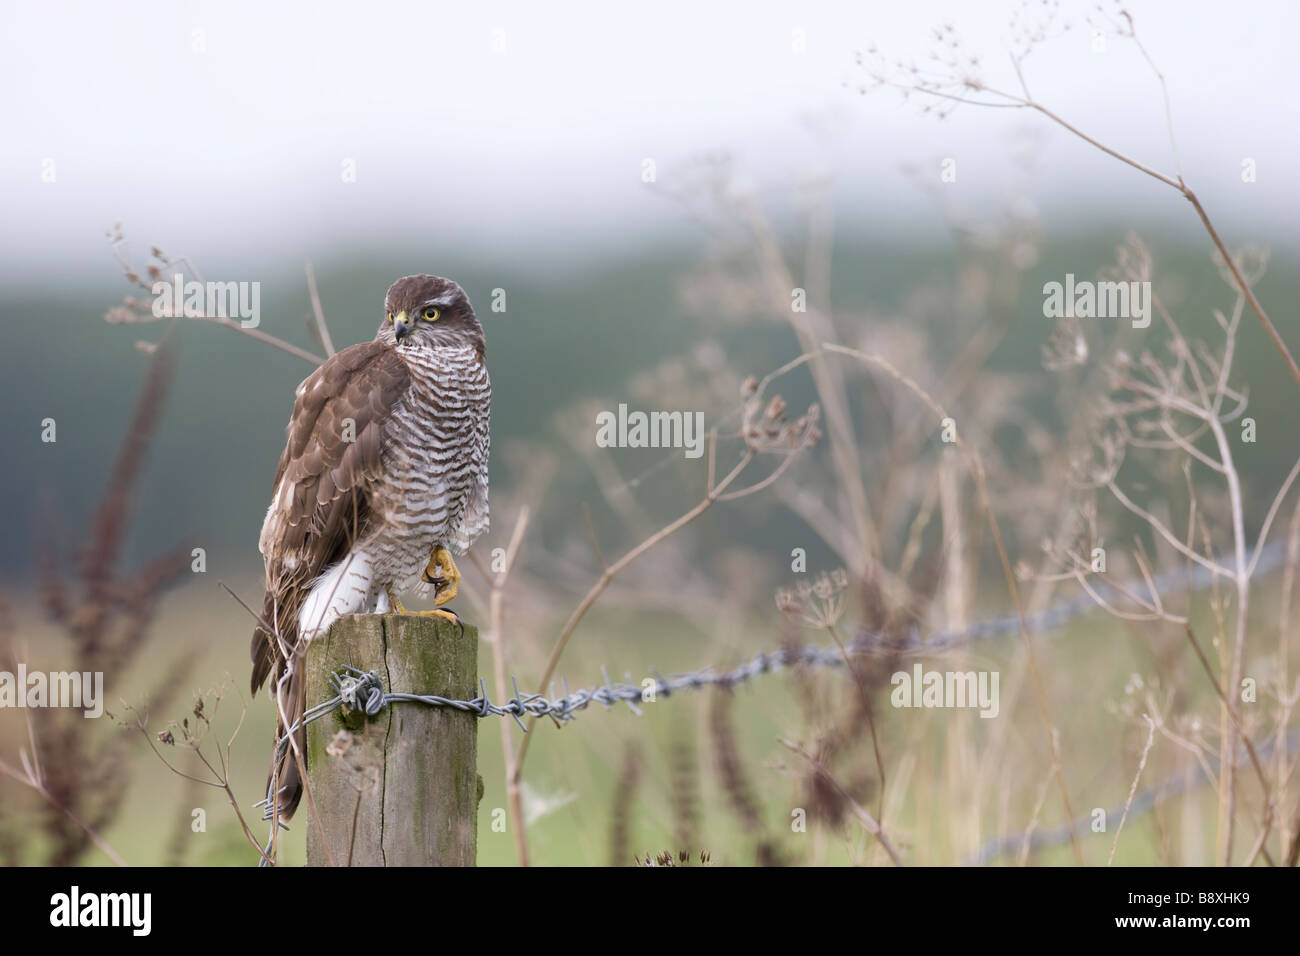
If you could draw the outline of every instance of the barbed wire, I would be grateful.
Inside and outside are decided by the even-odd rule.
[[[1189,570],[1184,565],[1153,575],[1150,585],[1143,579],[1135,579],[1119,586],[1091,577],[1089,582],[1094,594],[1085,593],[1057,603],[1038,613],[1026,615],[1026,626],[1033,632],[1058,630],[1075,619],[1100,609],[1098,598],[1110,603],[1125,599],[1127,595],[1153,590],[1163,597],[1181,588],[1190,591],[1204,590],[1212,584],[1216,572],[1198,563]],[[1012,613],[972,623],[965,628],[933,633],[922,641],[914,628],[909,642],[903,649],[937,651],[991,637],[1008,636],[1019,632],[1020,626],[1019,615]],[[1280,569],[1287,561],[1286,542],[1275,541],[1245,555],[1245,564],[1255,563],[1253,574],[1262,575]]]
[[[560,727],[595,703],[609,710],[623,703],[639,716],[643,713],[638,705],[687,690],[743,685],[756,677],[798,666],[842,669],[853,656],[907,653],[918,654],[936,653],[974,642],[1019,633],[1020,615],[1013,613],[977,621],[964,628],[932,632],[924,638],[915,624],[901,634],[862,633],[842,648],[790,645],[759,654],[732,669],[717,671],[710,668],[665,677],[652,669],[653,678],[638,684],[611,681],[603,666],[604,683],[571,692],[562,679],[563,695],[549,697],[540,693],[521,693],[513,677],[514,695],[501,704],[492,702],[480,677],[479,695],[470,700],[387,690],[377,672],[347,666],[330,676],[336,695],[311,707],[277,742],[277,761],[284,756],[290,736],[307,724],[341,708],[373,717],[395,701],[450,708],[482,718],[511,716],[526,733],[522,717],[549,718]],[[1025,626],[1033,632],[1058,630],[1074,619],[1099,609],[1098,597],[1110,601],[1147,586],[1146,580],[1115,587],[1102,581],[1093,584],[1092,591],[1025,616]],[[1215,572],[1198,564],[1193,569],[1177,568],[1152,576],[1150,587],[1163,595],[1180,588],[1195,592],[1211,585]],[[1284,542],[1275,542],[1260,549],[1253,573],[1263,575],[1281,567],[1287,558]],[[264,808],[263,820],[271,820],[274,808],[269,787],[267,796],[253,806]]]
[[[455,709],[479,717],[510,716],[523,727],[522,716],[549,717],[560,726],[596,703],[608,710],[621,703],[640,715],[638,703],[649,702],[686,690],[737,686],[765,674],[798,666],[844,668],[848,657],[893,652],[937,652],[981,640],[1018,633],[1020,626],[1019,615],[1008,614],[975,622],[965,628],[933,632],[923,639],[916,624],[899,636],[865,632],[841,649],[837,647],[787,646],[757,655],[732,669],[717,672],[711,668],[665,677],[652,669],[653,678],[638,684],[611,681],[606,668],[602,668],[603,683],[571,692],[563,680],[564,695],[552,698],[540,693],[521,694],[515,679],[513,696],[500,705],[491,701],[482,678],[478,697],[466,700],[427,694],[386,691],[377,673],[349,667],[331,677],[337,695],[310,708],[288,733],[341,707],[373,716],[393,702],[410,702]],[[1073,619],[1098,609],[1096,599],[1088,593],[1026,616],[1025,624],[1032,632],[1058,630]],[[1180,586],[1197,591],[1210,585],[1214,572],[1198,565],[1193,570],[1178,569],[1154,575],[1154,589],[1163,594]],[[1254,573],[1263,574],[1278,569],[1287,559],[1284,544],[1279,541],[1262,549]],[[1133,590],[1102,583],[1092,589],[1105,599]]]
[[[1035,851],[1067,843],[1072,835],[1085,836],[1093,834],[1094,812],[1081,814],[1072,824],[1065,823],[1053,826],[1028,830],[993,838],[985,843],[961,865],[967,866],[984,866],[1005,855],[1015,852]],[[1130,821],[1152,810],[1161,803],[1210,782],[1210,774],[1218,774],[1222,759],[1215,755],[1206,755],[1204,765],[1198,763],[1135,795],[1126,812],[1123,803],[1106,810],[1106,819],[1123,818]],[[1286,736],[1284,752],[1289,758],[1300,751],[1300,732],[1292,732]],[[1271,739],[1257,749],[1260,760],[1271,759],[1277,751],[1276,741]],[[1248,754],[1244,747],[1238,752],[1237,765],[1245,764]]]

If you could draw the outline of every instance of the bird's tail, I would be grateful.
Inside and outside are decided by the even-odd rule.
[[[305,680],[301,658],[291,652],[298,646],[298,607],[277,600],[276,591],[267,590],[261,622],[254,631],[250,648],[253,667],[250,688],[255,695],[269,677],[271,696],[276,708],[276,732],[267,784],[267,798],[278,792],[276,815],[283,822],[292,817],[302,796],[302,779],[294,749],[294,743],[306,767],[305,733],[301,723],[305,707]],[[292,745],[286,736],[286,730],[296,724]],[[279,635],[268,632],[267,624],[275,627]],[[268,819],[273,808],[267,805]],[[288,657],[282,652],[290,649]],[[283,714],[280,704],[283,699]]]
[[[288,821],[295,812],[303,793],[303,784],[299,764],[300,755],[302,768],[306,767],[305,727],[301,724],[305,706],[305,674],[300,660],[290,665],[284,687],[284,716],[277,710],[275,747],[268,773],[267,790],[268,798],[275,792],[275,815],[281,821]],[[290,741],[287,730],[297,724]],[[285,715],[290,723],[285,725]],[[272,809],[268,803],[268,812]]]

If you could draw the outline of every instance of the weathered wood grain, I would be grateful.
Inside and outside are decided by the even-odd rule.
[[[307,865],[328,865],[326,845],[335,865],[372,866],[475,865],[477,808],[481,785],[476,770],[477,718],[468,712],[397,701],[372,718],[337,711],[307,725],[308,780],[324,832],[324,845],[305,798],[295,820],[307,828]],[[469,699],[477,695],[477,630],[434,618],[396,615],[355,615],[337,621],[326,636],[313,642],[306,659],[308,707],[335,694],[328,678],[345,664],[379,673],[387,690]]]

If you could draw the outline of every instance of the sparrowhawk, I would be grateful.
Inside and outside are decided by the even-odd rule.
[[[424,613],[455,618],[443,605],[456,596],[460,575],[448,550],[464,551],[488,526],[488,478],[490,389],[483,330],[464,291],[454,281],[427,274],[399,278],[387,292],[384,318],[374,339],[339,351],[299,385],[259,544],[265,562],[266,592],[262,616],[251,643],[253,693],[270,677],[272,694],[280,691],[291,727],[304,711],[303,657],[307,644],[345,613],[406,613],[394,596],[425,583],[434,585],[438,609]],[[268,815],[284,819],[293,814],[303,787],[291,748],[272,758],[271,780],[280,797]],[[286,726],[277,714],[277,741]]]

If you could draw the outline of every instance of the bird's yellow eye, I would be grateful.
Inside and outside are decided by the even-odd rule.
[[[387,321],[390,323],[394,322],[393,321],[393,314],[391,311],[387,313]]]
[[[424,309],[423,318],[428,321],[436,321],[439,317],[439,312],[436,308],[431,307]]]

